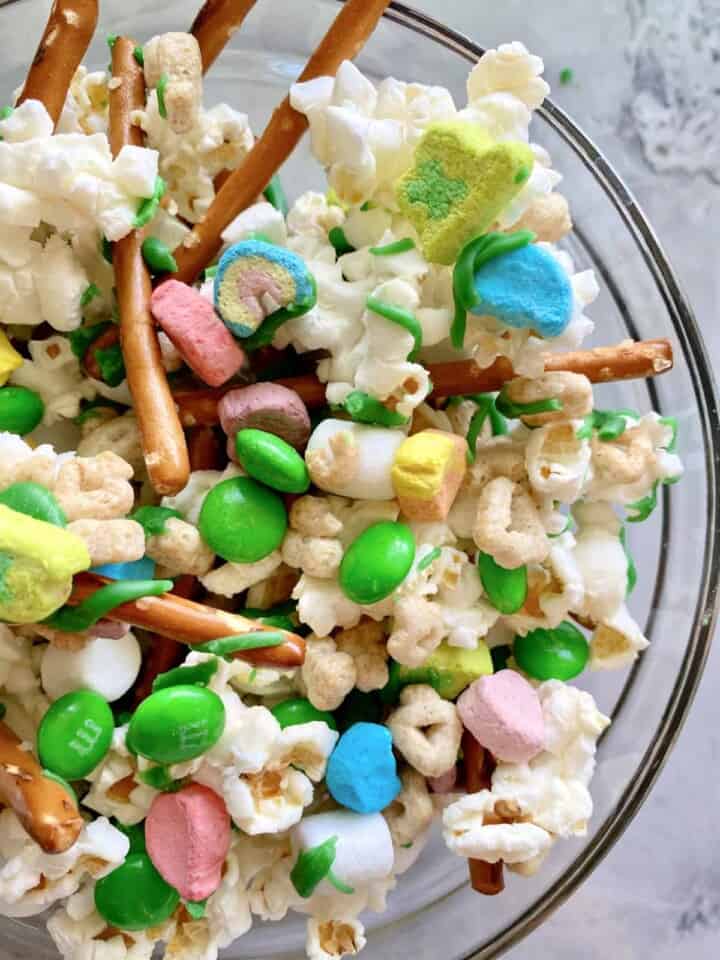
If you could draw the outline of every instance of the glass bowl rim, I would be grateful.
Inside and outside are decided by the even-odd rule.
[[[646,800],[678,737],[695,696],[710,649],[720,602],[715,582],[720,571],[720,507],[716,464],[720,464],[720,428],[718,395],[710,361],[695,316],[663,248],[637,200],[599,148],[568,115],[548,97],[537,113],[573,150],[613,204],[642,257],[665,304],[689,372],[701,420],[707,481],[708,517],[704,547],[703,570],[691,633],[672,693],[648,749],[616,805],[589,842],[555,882],[521,914],[483,945],[465,956],[463,960],[487,960],[500,955],[528,935],[568,899],[608,853]],[[393,0],[383,17],[442,46],[474,64],[485,51],[480,45],[425,13]]]

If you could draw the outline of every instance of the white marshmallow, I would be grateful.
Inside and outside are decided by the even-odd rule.
[[[337,837],[336,855],[332,868],[333,873],[344,883],[356,888],[388,876],[393,869],[394,855],[391,835],[386,821],[380,813],[359,814],[346,809],[305,817],[292,831],[291,838],[294,854],[315,847],[333,837]],[[333,887],[324,880],[317,892],[332,893]]]
[[[346,483],[330,481],[321,488],[329,492],[354,499],[379,500],[387,500],[395,498],[391,477],[391,471],[396,451],[406,437],[401,431],[369,426],[347,421],[328,419],[319,424],[311,436],[307,448],[307,452],[327,446],[328,442],[333,435],[343,432],[352,433],[358,449],[358,467],[354,477]]]
[[[44,655],[41,668],[42,684],[47,694],[54,700],[69,692],[82,689],[92,690],[111,702],[116,701],[131,688],[137,677],[141,663],[140,645],[132,633],[128,633],[118,640],[101,637],[93,638],[82,649],[74,651],[66,650],[50,645]]]
[[[268,236],[272,243],[282,246],[286,246],[287,236],[287,230],[284,217],[281,212],[268,202],[259,202],[247,208],[235,217],[221,235],[224,244],[233,244],[245,239],[252,233],[263,233]]]

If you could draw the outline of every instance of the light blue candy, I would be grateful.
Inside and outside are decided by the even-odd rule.
[[[252,258],[258,258],[264,261],[267,268],[267,273],[273,277],[281,288],[287,287],[287,279],[291,279],[292,294],[282,306],[292,303],[300,304],[312,301],[315,296],[313,280],[304,261],[295,253],[287,249],[259,239],[247,239],[234,244],[226,250],[220,259],[214,281],[214,301],[216,309],[233,335],[239,338],[247,338],[255,332],[260,324],[255,320],[246,324],[233,320],[230,312],[237,313],[240,299],[236,289],[226,289],[225,277],[227,272],[237,261]],[[232,277],[228,279],[227,284],[234,284]]]
[[[571,284],[565,270],[551,254],[537,245],[530,244],[514,251],[496,256],[482,265],[475,274],[475,289],[480,302],[470,311],[477,315],[490,315],[509,326],[517,328],[532,328],[544,337],[557,337],[564,331],[571,319],[573,311],[573,296]]]
[[[101,575],[113,580],[140,580],[153,579],[155,574],[155,561],[145,556],[136,561],[121,563],[112,563],[98,566],[91,568],[90,572]]]
[[[341,737],[329,759],[326,775],[326,784],[331,795],[341,805],[359,813],[371,813],[378,812],[388,806],[397,796],[401,789],[401,783],[397,775],[396,761],[392,749],[392,736],[388,728],[380,724],[360,722],[350,727]]]

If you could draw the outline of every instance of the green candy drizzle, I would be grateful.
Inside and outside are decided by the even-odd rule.
[[[110,322],[103,322],[87,326],[81,326],[70,332],[68,337],[73,354],[81,360],[83,359],[89,346],[111,326]]]
[[[440,557],[442,551],[440,547],[435,547],[418,562],[416,569],[419,572],[424,570],[432,564],[436,559]]]
[[[174,792],[182,788],[183,781],[173,779],[169,772],[169,768],[165,766],[156,766],[137,773],[138,778],[146,785],[163,792]]]
[[[355,251],[356,248],[349,243],[342,227],[336,226],[331,229],[328,234],[328,239],[334,248],[338,257]]]
[[[623,525],[620,531],[619,538],[626,556],[627,562],[627,583],[626,596],[629,596],[635,588],[637,581],[637,569],[627,541],[627,534],[626,529]]]
[[[157,84],[156,91],[158,107],[158,111],[161,118],[166,119],[167,117],[167,112],[165,100],[165,93],[169,80],[167,73],[163,72],[160,77]]]
[[[375,256],[389,256],[403,253],[415,248],[416,244],[412,238],[407,237],[381,246],[370,247],[369,252]]]
[[[285,216],[287,216],[289,209],[288,203],[282,183],[279,176],[275,174],[266,188],[263,192],[265,199],[274,207]]]
[[[308,273],[311,286],[311,291],[306,300],[291,304],[284,308],[280,308],[269,315],[252,335],[242,341],[242,346],[248,353],[271,344],[277,330],[289,319],[302,316],[314,307],[317,301],[317,286],[313,275]]]
[[[179,511],[167,507],[147,505],[140,507],[131,514],[130,518],[138,523],[143,527],[146,537],[157,536],[162,535],[165,531],[168,520],[172,518],[182,519],[182,515]]]
[[[616,439],[624,433],[627,428],[627,418],[639,420],[639,415],[634,411],[627,409],[620,409],[616,410],[594,410],[584,418],[583,423],[576,433],[578,439],[590,439],[596,430],[600,440],[608,442]]]
[[[144,66],[144,49],[140,46],[136,46],[133,51],[133,55],[136,61],[140,66]]]
[[[141,247],[143,258],[148,267],[152,273],[177,272],[178,268],[177,263],[169,247],[157,237],[149,236],[143,242]]]
[[[205,916],[208,898],[201,901],[185,901],[184,904],[185,908],[190,916],[195,920],[200,920]]]
[[[116,343],[107,348],[98,349],[93,352],[99,367],[103,381],[111,387],[119,386],[125,378],[126,374],[123,355],[120,345]]]
[[[309,898],[323,879],[327,878],[330,883],[341,892],[347,894],[352,894],[354,890],[339,880],[333,873],[331,869],[336,857],[337,836],[333,836],[317,846],[301,852],[290,874],[290,878],[297,893],[304,898]]]
[[[635,512],[626,516],[626,520],[631,523],[644,522],[654,511],[657,505],[657,494],[660,481],[656,481],[653,486],[649,494],[642,498],[626,505],[626,509]]]
[[[668,453],[675,453],[677,449],[679,427],[677,418],[673,416],[668,417],[661,417],[659,422],[668,427],[672,430],[672,436],[670,441],[665,448]]]
[[[475,275],[481,266],[497,256],[511,252],[534,242],[536,235],[529,230],[521,230],[510,234],[488,233],[474,239],[463,248],[459,255],[453,271],[453,289],[455,312],[451,330],[451,343],[457,349],[462,349],[464,345],[467,318],[466,313],[478,304],[479,300],[475,287]]]
[[[157,675],[152,684],[152,692],[174,686],[181,685],[199,685],[206,686],[218,670],[218,660],[209,660],[190,666],[181,666]]]
[[[166,190],[166,183],[162,177],[158,175],[156,178],[154,190],[152,197],[141,200],[132,223],[133,228],[138,229],[144,226],[152,220],[156,213],[160,202]]]
[[[93,299],[100,295],[100,291],[96,284],[90,283],[83,292],[80,299],[80,305],[82,309],[89,304]]]
[[[343,410],[348,413],[353,421],[368,424],[374,424],[386,427],[394,427],[406,424],[409,419],[394,411],[390,410],[378,399],[362,391],[351,391],[341,404],[336,405],[336,409]]]
[[[149,596],[157,596],[170,591],[173,586],[172,580],[123,580],[105,585],[74,607],[64,606],[43,622],[54,629],[70,632],[82,632],[87,630],[119,605]]]
[[[199,652],[214,654],[219,657],[227,657],[236,652],[279,646],[285,642],[285,638],[282,633],[274,631],[252,631],[245,634],[229,636],[210,641],[200,645],[196,645],[191,648]]]
[[[414,350],[408,356],[409,361],[414,359],[417,353],[422,347],[422,328],[416,317],[409,311],[371,296],[366,299],[367,309],[400,326],[407,330],[413,337],[415,344]]]
[[[528,403],[516,403],[509,399],[505,386],[496,397],[495,406],[501,414],[509,419],[516,419],[522,417],[562,410],[562,402],[555,398],[548,398]]]

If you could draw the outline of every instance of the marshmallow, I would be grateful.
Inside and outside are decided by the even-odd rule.
[[[505,762],[526,763],[542,751],[544,744],[544,726],[542,710],[539,698],[533,687],[517,672],[506,669],[492,675],[479,678],[458,698],[457,709],[463,724],[481,745],[485,747],[498,759]]]
[[[216,891],[221,882],[223,865],[230,846],[231,836],[230,818],[223,800],[213,790],[201,784],[192,783],[176,793],[163,793],[156,797],[146,819],[145,832],[148,855],[161,876],[188,901],[202,901]]]
[[[327,447],[331,437],[346,431],[353,437],[357,452],[357,466],[352,477],[348,480],[332,479],[317,485],[328,492],[354,499],[377,500],[389,500],[394,498],[391,471],[396,452],[405,439],[405,434],[400,431],[362,425],[357,423],[333,419],[328,419],[321,422],[310,437],[306,453]]]
[[[347,810],[339,810],[306,817],[291,831],[291,840],[295,859],[300,852],[314,848],[333,837],[337,838],[332,872],[337,878],[350,887],[357,888],[382,879],[390,874],[393,868],[394,854],[391,835],[386,821],[380,813],[360,814]],[[325,879],[315,892],[334,895],[335,891]]]
[[[373,813],[382,810],[393,801],[401,790],[401,783],[397,775],[396,761],[392,751],[392,735],[387,727],[379,724],[360,722],[355,724],[342,735],[328,761],[326,776],[326,785],[331,795],[338,803],[359,813]]]
[[[268,202],[260,202],[252,205],[237,215],[220,235],[224,243],[230,245],[249,238],[251,234],[264,234],[273,244],[284,246],[287,241],[287,230],[284,217],[281,212]]]
[[[41,681],[47,695],[54,700],[70,692],[83,689],[95,691],[109,702],[117,701],[132,687],[138,675],[141,663],[140,645],[131,632],[118,639],[106,636],[95,637],[79,650],[69,650],[50,645],[44,654],[41,666]]]
[[[466,468],[466,443],[462,437],[437,430],[430,429],[421,431],[406,439],[397,449],[392,470],[392,484],[403,514],[413,521],[437,521],[446,519],[463,479]]]
[[[157,174],[157,153],[141,147],[126,144],[122,148],[112,164],[112,170],[119,185],[130,194],[145,198],[153,197]]]

